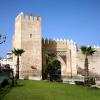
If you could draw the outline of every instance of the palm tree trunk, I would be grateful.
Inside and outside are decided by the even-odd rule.
[[[85,73],[84,80],[86,86],[90,85],[89,84],[89,76],[88,63],[88,59],[86,55],[85,62],[85,66],[84,64],[85,69]]]
[[[17,56],[17,61],[16,72],[16,78],[19,79],[19,56]]]

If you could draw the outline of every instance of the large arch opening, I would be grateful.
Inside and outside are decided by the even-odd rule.
[[[60,81],[61,79],[61,65],[60,61],[56,60],[55,59],[52,63],[52,68],[51,79],[56,81]]]
[[[43,80],[57,81],[61,81],[61,62],[59,60],[55,59],[51,62],[53,63],[49,63],[45,66],[42,74],[43,74]]]
[[[63,80],[63,76],[67,75],[66,74],[66,59],[63,59],[63,57],[59,55],[57,55],[53,56],[54,53],[50,52],[51,53],[46,52],[48,53],[45,53],[43,65],[42,70],[42,78],[43,80],[47,80],[54,81],[52,80],[59,81]]]
[[[61,56],[57,56],[57,58],[56,59],[60,62],[61,66],[61,76],[62,80],[64,76],[65,78],[66,74],[67,68],[66,70],[67,67],[65,62],[62,58]]]

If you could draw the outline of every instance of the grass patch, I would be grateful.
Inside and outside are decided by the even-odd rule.
[[[13,88],[11,88],[11,90],[6,93],[1,99],[2,100],[100,100],[100,91],[99,89],[91,88],[87,88],[80,86],[75,85],[71,85],[67,84],[59,83],[54,82],[54,83],[43,81],[35,81],[25,80],[21,80],[17,83],[19,83],[19,85]],[[1,97],[1,93],[0,95]]]

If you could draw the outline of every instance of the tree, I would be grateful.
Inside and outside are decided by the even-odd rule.
[[[52,79],[52,72],[54,68],[52,67],[54,67],[53,64],[54,59],[56,56],[57,55],[53,52],[46,51],[45,54],[46,60],[46,64],[45,68],[43,72],[44,76],[46,76],[48,78],[49,75],[50,79],[51,81]]]
[[[15,47],[13,51],[12,49],[12,53],[16,56],[17,56],[17,60],[16,71],[16,78],[19,79],[19,56],[23,55],[21,54],[25,52],[23,49],[15,49]]]
[[[85,59],[84,70],[85,71],[84,82],[86,86],[89,86],[89,75],[88,62],[88,56],[89,56],[93,55],[95,51],[94,48],[90,47],[92,46],[86,47],[88,46],[82,46],[81,49],[82,53],[85,55]]]
[[[45,52],[46,61],[47,65],[48,63],[52,63],[54,59],[56,56],[57,55],[53,52],[46,51],[48,52]]]
[[[0,33],[0,44],[4,43],[6,40],[6,36],[4,35],[3,37]]]

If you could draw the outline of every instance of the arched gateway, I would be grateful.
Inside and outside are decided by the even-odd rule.
[[[66,75],[67,67],[67,66],[64,60],[59,56],[57,56],[56,61],[57,59],[60,63],[61,67],[61,78],[64,78],[62,77]]]
[[[53,52],[56,54],[55,60],[58,60],[61,64],[61,77],[62,79],[67,77],[76,76],[77,75],[76,66],[76,54],[75,56],[76,52],[76,47],[74,43],[71,43],[72,46],[71,46],[69,50],[69,46],[70,46],[68,41],[62,41],[60,40],[58,41],[45,39],[45,41],[43,38],[42,43],[42,54],[45,55],[44,54],[46,51]],[[42,61],[43,61],[43,66],[45,66],[46,62],[44,61],[46,61],[45,57],[43,55]]]

